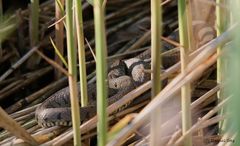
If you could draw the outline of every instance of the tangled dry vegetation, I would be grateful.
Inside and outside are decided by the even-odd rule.
[[[216,52],[217,47],[227,42],[232,38],[229,31],[219,37],[193,51],[190,56],[191,60],[184,74],[179,74],[180,70],[180,62],[174,64],[170,59],[169,64],[162,75],[162,79],[168,79],[168,84],[154,100],[150,103],[150,98],[138,104],[128,108],[118,113],[114,113],[115,110],[138,97],[142,94],[149,91],[152,85],[150,81],[127,94],[121,99],[107,108],[109,115],[109,123],[110,131],[114,131],[117,122],[119,126],[126,128],[112,138],[108,145],[148,145],[150,136],[149,127],[149,116],[157,107],[161,106],[162,113],[161,136],[161,142],[165,145],[183,145],[183,141],[185,137],[191,134],[193,138],[193,144],[197,146],[209,145],[216,145],[224,136],[219,135],[218,123],[227,117],[224,115],[217,115],[218,111],[223,107],[228,100],[227,98],[218,104],[217,93],[222,87],[216,84],[216,61],[218,56]],[[29,9],[16,10],[11,18],[16,18],[16,23],[11,34],[2,44],[0,51],[0,99],[1,111],[0,126],[4,128],[0,132],[0,145],[23,144],[62,145],[72,145],[72,128],[55,126],[50,128],[43,128],[38,125],[34,117],[35,109],[49,96],[67,85],[67,78],[62,67],[56,65],[59,60],[54,61],[55,52],[49,38],[55,38],[55,29],[53,25],[56,21],[55,16],[55,4],[53,0],[46,0],[40,4],[39,44],[32,46],[29,34]],[[138,0],[134,1],[124,0],[108,0],[106,8],[106,30],[109,62],[116,58],[129,58],[138,54],[150,48],[150,7],[149,0]],[[162,4],[163,8],[163,34],[162,41],[167,48],[163,49],[162,57],[175,53],[179,53],[179,43],[173,38],[168,36],[178,28],[178,22],[177,5],[176,1],[167,0]],[[84,28],[84,32],[86,39],[86,61],[88,82],[95,82],[95,63],[91,48],[94,48],[94,27],[92,7],[88,2],[83,2]],[[181,126],[180,89],[186,82],[191,82],[192,88],[191,108],[193,127],[184,135],[181,134]],[[81,125],[82,141],[83,145],[96,145],[96,126],[97,118],[93,117]],[[199,10],[193,15],[193,19],[199,19],[204,20],[213,26],[216,17],[213,14],[215,5],[211,3],[204,3],[204,6],[198,5],[194,5],[195,10]],[[234,139],[234,134],[227,137]],[[63,51],[64,57],[66,56],[66,51]]]

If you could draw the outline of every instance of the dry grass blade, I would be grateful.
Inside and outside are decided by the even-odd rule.
[[[114,139],[114,136],[124,127],[137,115],[135,114],[130,114],[128,115],[123,118],[116,124],[112,127],[108,133],[108,140],[110,140]]]
[[[140,38],[139,37],[139,41],[138,39],[137,42],[132,45],[128,50],[129,51],[130,51],[134,50],[138,48],[145,43],[150,40],[151,32],[150,30],[148,31]]]
[[[87,45],[89,48],[93,57],[95,62],[96,62],[96,56],[88,40],[85,38],[85,40],[87,44]]]
[[[33,47],[33,48],[29,50],[29,52],[25,54],[22,58],[13,65],[12,66],[9,70],[7,70],[4,74],[0,76],[0,82],[4,80],[6,78],[16,69],[26,61],[36,50],[38,50],[39,47]]]
[[[177,138],[181,136],[182,130],[179,130],[175,132],[171,137],[167,144],[167,146],[172,146],[175,140],[176,142]]]
[[[44,59],[50,64],[59,70],[67,76],[69,76],[69,73],[61,66],[57,64],[57,63],[46,56],[41,52],[37,50],[36,52],[40,55],[38,56],[40,56]]]
[[[0,122],[0,127],[2,127],[7,130],[11,133],[15,135],[16,137],[20,138],[33,145],[37,145],[37,143],[31,135],[27,133],[27,131],[20,126],[20,125],[7,115],[3,109],[1,107],[0,109],[0,117],[1,115]]]
[[[49,67],[46,67],[37,71],[36,71],[30,75],[26,78],[25,79],[21,79],[17,81],[15,81],[19,83],[13,86],[12,85],[11,83],[10,85],[10,89],[8,85],[7,87],[2,89],[0,92],[0,100],[4,99],[15,92],[16,92],[32,83],[38,79],[42,76],[48,73],[52,70],[52,67],[48,66]],[[18,81],[21,81],[19,82]]]
[[[45,87],[44,87],[41,89],[26,97],[25,98],[18,101],[4,110],[8,111],[6,112],[8,113],[12,113],[20,109],[25,106],[27,100],[28,104],[29,103],[33,102],[35,100],[43,95],[45,95],[43,96],[49,95],[49,94],[54,92],[54,88],[60,88],[65,81],[66,83],[66,77],[62,78],[52,83]],[[19,115],[16,113],[12,114],[15,115]]]
[[[219,116],[221,115],[217,116],[216,116],[210,119],[203,122],[199,128],[200,129],[202,129],[214,124],[219,122],[227,118],[227,115]]]
[[[33,136],[39,143],[43,143],[48,141],[58,135],[62,132],[64,132],[62,131],[66,129],[64,128],[59,128],[55,130],[44,134],[40,134]]]
[[[186,136],[191,134],[192,133],[198,129],[196,128],[199,128],[203,122],[204,122],[212,116],[217,112],[226,104],[229,99],[230,98],[226,98],[221,102],[216,106],[216,107],[211,110],[204,116],[195,124],[183,135],[175,142],[174,146],[176,146],[180,145]]]
[[[63,16],[55,22],[49,26],[47,27],[50,28],[58,24],[59,23],[61,23],[66,17],[66,15]]]
[[[36,109],[40,104],[36,104],[38,105],[35,105],[31,107],[21,110],[10,115],[11,118],[17,118],[21,116],[25,116],[24,115],[29,113],[35,111]]]
[[[170,39],[162,36],[161,39],[169,43],[170,44],[174,45],[176,47],[184,47],[182,46],[177,42]]]

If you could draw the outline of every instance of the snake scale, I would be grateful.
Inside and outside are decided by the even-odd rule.
[[[112,62],[109,68],[108,73],[108,105],[113,103],[132,90],[149,80],[150,80],[151,74],[144,71],[150,69],[150,59],[151,55],[150,48],[136,57],[124,60],[116,60]],[[35,117],[39,125],[43,127],[49,127],[57,125],[62,126],[71,126],[71,119],[70,98],[69,87],[65,87],[52,95],[40,105],[37,109],[35,113]],[[193,21],[193,30],[198,33],[194,34],[198,47],[204,44],[214,38],[215,32],[213,28],[208,26],[202,21]],[[89,105],[86,107],[81,107],[80,110],[81,118],[81,122],[85,121],[96,115],[96,83],[92,83],[88,85],[88,91]],[[179,61],[180,57],[179,53],[176,53],[169,56],[163,56],[163,67],[166,68]],[[178,31],[174,31],[168,38],[178,41]],[[173,46],[163,43],[163,50],[169,50]],[[129,105],[123,106],[125,107]]]

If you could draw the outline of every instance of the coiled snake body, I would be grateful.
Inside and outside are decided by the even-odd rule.
[[[110,67],[108,75],[108,93],[109,91],[108,105],[116,101],[136,87],[150,79],[150,74],[143,71],[150,68],[149,63],[147,63],[143,60],[139,58],[132,58],[124,61],[120,60],[114,61]],[[69,87],[67,87],[57,92],[52,95],[37,108],[35,116],[39,124],[44,127],[50,127],[56,125],[66,126],[70,126],[71,124],[70,98]],[[88,91],[89,105],[86,107],[81,107],[80,111],[81,117],[82,122],[90,118],[96,114],[96,85],[97,84],[93,83],[88,85]]]
[[[136,57],[125,60],[117,60],[112,63],[109,69],[108,74],[108,94],[109,92],[108,104],[111,104],[120,99],[124,95],[132,90],[150,79],[150,74],[145,72],[146,69],[150,69],[150,63],[144,60],[145,59],[150,58],[150,50],[146,50],[145,52]],[[70,126],[71,124],[70,95],[68,86],[53,94],[38,107],[35,114],[36,119],[41,126],[46,127],[50,127],[56,125],[66,126]],[[213,28],[208,26],[202,21],[195,21],[193,24],[195,31],[195,39],[197,43],[198,47],[204,44],[214,38],[215,32]],[[88,84],[88,90],[89,106],[80,108],[81,118],[82,122],[90,118],[96,114],[96,84]],[[166,63],[167,65],[176,63],[179,59],[179,54],[175,54],[171,56],[163,57],[163,66],[166,67]],[[174,32],[173,35],[170,35],[170,38],[178,39],[177,35],[175,35],[179,33]],[[170,45],[164,44],[163,50],[168,50]]]

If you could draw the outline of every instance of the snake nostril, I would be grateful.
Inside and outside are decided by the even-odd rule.
[[[114,83],[114,87],[118,88],[117,87],[117,83]]]

